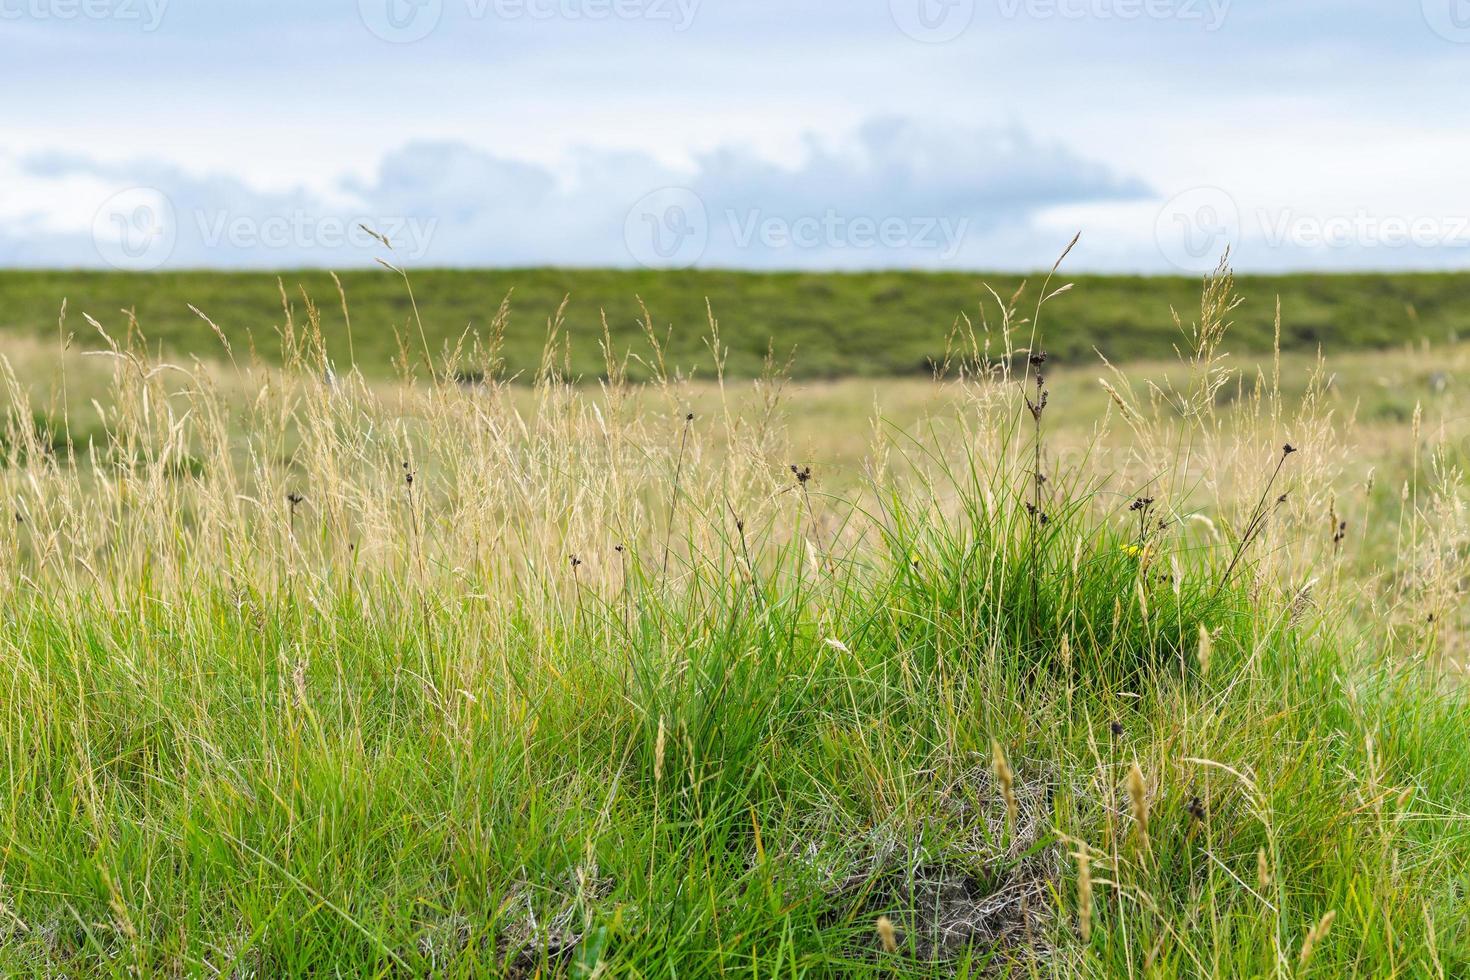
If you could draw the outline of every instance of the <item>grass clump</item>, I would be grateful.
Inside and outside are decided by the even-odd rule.
[[[28,519],[4,530],[4,809],[0,813],[0,970],[9,975],[590,975],[1455,976],[1470,968],[1470,936],[1457,906],[1470,860],[1462,691],[1415,651],[1422,632],[1385,633],[1351,605],[1402,609],[1452,596],[1460,575],[1449,554],[1382,580],[1322,574],[1339,543],[1316,529],[1338,472],[1319,384],[1289,405],[1270,384],[1223,407],[1216,394],[1234,376],[1218,354],[1233,296],[1224,271],[1210,286],[1177,383],[1137,398],[1121,375],[1085,452],[1040,423],[1031,348],[987,357],[983,325],[969,342],[954,403],[913,430],[883,432],[861,482],[792,458],[770,374],[751,403],[665,377],[640,388],[610,358],[600,395],[568,385],[547,356],[530,403],[501,376],[385,385],[327,369],[326,346],[310,325],[286,368],[161,366],[128,341],[107,348],[114,374],[94,467],[7,447],[0,481]],[[994,331],[1011,337],[1037,329],[1011,302],[996,307]],[[1405,535],[1454,492],[1445,482],[1400,518]],[[1118,418],[1129,434],[1126,456],[1097,450]],[[33,417],[20,387],[10,411]],[[168,462],[199,461],[182,479]]]

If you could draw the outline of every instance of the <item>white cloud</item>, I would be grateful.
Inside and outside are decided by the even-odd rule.
[[[999,233],[1024,234],[1034,213],[1057,205],[1139,198],[1149,193],[1140,181],[1115,174],[1064,147],[1040,144],[1019,127],[956,129],[895,117],[872,121],[840,141],[810,139],[796,164],[779,164],[740,147],[721,147],[676,170],[638,152],[579,149],[561,168],[504,157],[454,141],[414,141],[386,155],[370,178],[340,178],[327,193],[303,188],[262,190],[231,174],[196,175],[157,160],[123,164],[61,154],[32,155],[17,168],[39,210],[24,227],[24,238],[0,232],[0,261],[8,264],[123,265],[142,268],[340,266],[369,264],[384,250],[355,227],[364,223],[389,235],[400,258],[420,265],[539,264],[694,264],[740,267],[835,268],[1013,264]],[[679,235],[679,250],[661,254],[640,236]],[[639,213],[663,201],[664,211]]]
[[[1346,141],[1322,152],[1354,163],[1352,172],[1324,170],[1319,180],[1288,195],[1261,170],[1195,168],[1196,179],[1145,181],[1022,126],[956,126],[886,115],[833,137],[808,134],[791,153],[726,143],[671,164],[648,151],[582,146],[551,160],[479,147],[464,140],[409,140],[353,174],[312,173],[310,184],[263,183],[225,168],[185,168],[175,163],[53,152],[0,158],[0,181],[13,192],[0,199],[0,265],[265,268],[366,266],[386,252],[359,224],[378,230],[393,240],[395,260],[417,266],[566,265],[837,269],[896,267],[1029,270],[1048,267],[1075,231],[1085,235],[1068,263],[1072,270],[1195,273],[1211,266],[1227,244],[1242,272],[1296,269],[1463,268],[1470,260],[1470,212],[1436,206],[1438,179],[1424,187],[1385,180],[1413,153],[1425,153],[1417,172],[1449,179],[1454,169],[1428,150],[1445,144],[1439,136],[1353,156]],[[1383,176],[1373,186],[1400,187],[1392,196],[1363,196],[1352,174]]]

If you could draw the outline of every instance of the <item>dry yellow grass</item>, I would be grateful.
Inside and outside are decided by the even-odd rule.
[[[55,345],[14,337],[3,339],[13,458],[3,477],[17,515],[9,544],[36,557],[38,570],[103,584],[135,580],[191,582],[201,573],[245,580],[343,563],[362,570],[406,563],[409,571],[553,568],[578,555],[584,580],[618,578],[618,545],[667,539],[670,476],[678,468],[691,512],[677,542],[694,555],[732,507],[752,526],[795,517],[788,463],[814,467],[813,492],[844,505],[818,508],[822,535],[862,536],[846,509],[903,469],[999,451],[994,429],[1017,392],[997,367],[962,380],[683,382],[574,388],[554,381],[554,351],[540,383],[467,386],[385,382],[332,372],[318,336],[300,338],[296,363],[285,369],[213,355],[184,362],[152,358],[143,344],[93,333],[59,355]],[[1376,586],[1386,602],[1374,612],[1419,633],[1433,614],[1437,649],[1463,660],[1453,598],[1462,542],[1470,538],[1456,493],[1470,425],[1460,385],[1470,366],[1470,347],[1348,355],[1328,361],[1298,356],[1233,366],[1210,335],[1229,313],[1207,295],[1203,350],[1172,362],[1050,366],[1045,465],[1124,501],[1146,493],[1214,542],[1245,522],[1278,447],[1290,440],[1305,451],[1282,476],[1288,499],[1275,506],[1264,550],[1292,563],[1301,603],[1348,578]],[[693,413],[685,466],[677,459],[686,415]]]

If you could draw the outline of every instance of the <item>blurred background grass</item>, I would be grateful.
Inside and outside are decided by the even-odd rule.
[[[892,271],[855,274],[530,268],[495,270],[423,270],[410,274],[428,341],[436,353],[470,328],[484,330],[507,295],[514,293],[503,355],[510,372],[535,371],[545,344],[547,323],[565,300],[571,374],[590,380],[603,372],[601,317],[605,312],[614,350],[645,349],[639,299],[646,305],[671,367],[709,374],[707,301],[719,323],[731,376],[756,376],[770,351],[799,378],[925,376],[944,355],[949,330],[962,314],[978,323],[982,307],[993,317],[996,306],[986,286],[1007,299],[1028,277],[1012,274]],[[54,339],[62,297],[72,314],[89,313],[110,329],[123,323],[122,310],[134,311],[148,339],[168,353],[216,356],[221,349],[210,328],[187,308],[191,303],[213,319],[239,350],[254,347],[267,361],[279,359],[283,288],[298,317],[304,317],[306,296],[319,308],[324,332],[337,359],[346,357],[346,328],[336,287],[328,271],[138,273],[0,270],[0,329]],[[1237,356],[1271,350],[1277,296],[1285,311],[1281,342],[1285,350],[1374,349],[1422,340],[1438,344],[1470,333],[1470,276],[1417,273],[1238,277],[1245,304],[1235,313],[1230,342]],[[1198,306],[1199,280],[1188,277],[1065,276],[1078,287],[1048,303],[1044,329],[1048,351],[1071,364],[1093,361],[1095,349],[1114,361],[1169,357],[1179,336],[1168,310],[1176,309],[1187,322]],[[408,294],[394,273],[374,268],[340,274],[350,305],[356,360],[367,372],[385,372],[398,349],[397,332],[419,343]],[[647,378],[648,368],[633,362],[628,373],[634,381]],[[78,316],[72,330],[88,330]],[[1029,276],[1034,291],[1043,276]]]

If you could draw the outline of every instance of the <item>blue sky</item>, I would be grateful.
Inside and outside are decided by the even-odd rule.
[[[1047,265],[1079,229],[1074,270],[1199,272],[1229,243],[1242,270],[1460,268],[1470,264],[1470,202],[1462,173],[1470,152],[1470,0],[436,0],[0,0],[0,265],[148,268],[358,266],[386,253],[358,224],[388,235],[398,260],[414,265],[630,265],[845,269],[888,267],[1028,269]]]

